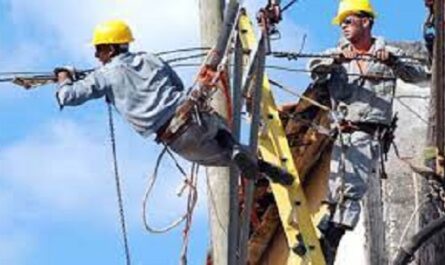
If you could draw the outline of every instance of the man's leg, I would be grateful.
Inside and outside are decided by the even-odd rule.
[[[222,147],[227,148],[232,150],[232,160],[235,164],[247,178],[251,179],[255,179],[259,173],[264,173],[272,182],[279,183],[285,185],[292,185],[294,178],[291,174],[284,170],[261,159],[256,158],[255,155],[248,151],[248,147],[242,145],[236,141],[234,139],[230,132],[226,130],[220,130],[215,138]]]
[[[318,227],[321,233],[320,244],[325,257],[326,263],[328,265],[333,265],[335,261],[337,250],[341,240],[347,229],[345,226],[332,222],[330,215],[325,215],[319,224]]]
[[[293,176],[284,170],[259,159],[257,159],[256,154],[251,152],[248,147],[242,145],[235,140],[226,125],[225,120],[216,114],[208,113],[201,113],[200,117],[200,121],[193,120],[185,132],[168,145],[171,149],[184,158],[190,161],[198,163],[205,166],[227,166],[234,164],[239,168],[243,176],[250,179],[256,179],[259,173],[264,173],[273,181],[285,185],[290,185],[293,181]]]
[[[356,132],[352,134],[343,134],[343,145],[339,136],[334,146],[331,161],[331,173],[329,181],[330,203],[331,201],[330,214],[323,219],[319,226],[320,231],[323,233],[322,244],[324,248],[327,259],[333,263],[335,258],[336,250],[345,231],[354,229],[358,222],[361,210],[361,201],[367,189],[368,177],[372,176],[376,159],[373,150],[373,146],[375,142],[371,136],[362,132]]]
[[[232,134],[225,128],[220,128],[215,136],[216,143],[222,148],[229,151],[230,155],[230,159],[239,169],[245,178],[254,179],[257,177],[258,173],[257,159],[253,153],[249,152],[248,147],[243,146],[235,140]]]

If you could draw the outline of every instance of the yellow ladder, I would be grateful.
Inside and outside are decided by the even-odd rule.
[[[275,165],[281,166],[296,177],[292,186],[286,187],[276,184],[271,184],[273,192],[279,212],[280,217],[290,250],[287,264],[297,265],[302,264],[321,265],[325,265],[325,261],[320,246],[316,230],[311,216],[303,189],[301,180],[298,175],[288,143],[271,90],[271,87],[267,76],[264,75],[262,90],[261,116],[263,124],[259,137],[259,150],[263,159]],[[256,43],[255,36],[251,22],[247,15],[243,14],[239,20],[239,29],[243,50],[252,50]]]

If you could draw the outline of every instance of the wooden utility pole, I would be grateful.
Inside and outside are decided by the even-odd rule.
[[[230,261],[229,252],[235,253],[229,250],[229,246],[236,247],[236,245],[229,244],[229,239],[230,207],[230,198],[237,198],[237,192],[230,189],[231,183],[230,172],[230,168],[212,167],[207,167],[207,189],[209,213],[209,219],[211,234],[211,245],[213,264],[223,265],[234,264]],[[216,45],[223,23],[223,16],[225,0],[199,0],[200,16],[200,22],[201,42],[203,47],[212,47]],[[213,96],[212,105],[220,115],[227,118],[228,111],[226,101],[222,93],[218,92]]]
[[[436,33],[433,52],[433,59],[431,97],[430,114],[427,139],[427,145],[430,150],[430,154],[426,159],[426,165],[435,169],[438,175],[444,177],[443,164],[437,162],[439,157],[444,157],[445,125],[445,69],[444,59],[445,53],[445,4],[443,0],[435,0],[433,6],[435,32]],[[419,264],[424,265],[437,265],[442,264],[445,259],[445,235],[443,232],[439,235],[435,236],[428,245],[419,251]],[[439,218],[439,213],[443,208],[443,201],[439,199],[438,204],[429,203],[422,209],[419,222],[421,228],[435,219]],[[428,183],[424,183],[422,193],[428,193],[430,192]]]

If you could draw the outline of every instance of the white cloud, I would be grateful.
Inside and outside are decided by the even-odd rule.
[[[10,190],[8,191],[3,184],[0,193],[0,201],[2,202],[0,205],[0,264],[16,265],[25,263],[27,256],[35,250],[35,243],[33,237],[30,232],[23,229],[18,228],[17,222],[24,221],[22,220],[30,215],[25,211],[24,211],[17,199],[19,199]]]
[[[116,209],[116,197],[114,177],[112,173],[111,153],[107,137],[105,127],[98,132],[99,124],[86,124],[82,127],[72,121],[58,120],[43,127],[19,142],[0,150],[0,166],[1,178],[17,195],[27,195],[22,198],[18,196],[14,199],[32,202],[27,206],[31,212],[35,212],[37,216],[50,215],[56,219],[73,218],[85,218],[94,220],[98,217],[110,217],[115,215]],[[124,194],[129,213],[133,217],[131,222],[140,223],[140,199],[145,189],[147,175],[153,171],[155,157],[160,149],[153,144],[143,144],[139,136],[131,132],[131,134],[118,134],[118,156]],[[181,204],[183,200],[175,198],[176,188],[182,182],[173,164],[167,157],[159,172],[159,183],[153,195],[153,203],[150,210],[156,220],[173,217],[182,212]]]
[[[35,229],[46,227],[52,223],[73,223],[80,222],[92,228],[99,227],[115,231],[118,225],[116,190],[112,172],[111,155],[107,128],[103,126],[104,122],[95,120],[80,125],[74,121],[60,119],[51,122],[33,130],[27,137],[9,145],[0,148],[0,199],[3,203],[0,207],[0,249],[8,250],[7,255],[0,251],[0,264],[26,264],[21,260],[34,250],[34,242],[40,240],[39,236],[27,233],[27,228],[32,222]],[[141,199],[146,187],[148,174],[153,171],[154,162],[160,147],[136,135],[118,118],[116,126],[116,134],[122,189],[129,230],[137,234],[142,234]],[[157,186],[152,195],[148,211],[150,223],[157,227],[165,225],[184,213],[186,196],[179,198],[175,195],[182,178],[170,158],[166,157],[160,168]],[[199,204],[194,219],[206,218],[206,202],[203,183],[200,184]],[[3,244],[9,247],[2,248]]]
[[[26,264],[27,257],[34,249],[34,245],[35,243],[30,235],[23,233],[15,231],[4,233],[0,230],[0,264],[17,265],[22,264]]]
[[[104,163],[105,148],[98,143],[83,130],[72,122],[58,121],[51,124],[46,128],[36,130],[37,134],[33,134],[11,146],[0,150],[0,169],[2,179],[8,182],[15,191],[26,195],[33,203],[31,207],[53,211],[75,214],[78,210],[91,205],[91,203],[99,204],[103,202],[100,198],[105,196],[102,187],[107,184],[106,173]]]

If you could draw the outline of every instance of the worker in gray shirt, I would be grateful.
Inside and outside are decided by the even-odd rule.
[[[406,58],[401,50],[395,47],[387,45],[382,37],[373,37],[371,32],[376,15],[369,0],[341,0],[338,13],[333,22],[341,27],[343,33],[343,37],[338,46],[325,52],[334,56],[330,58],[313,59],[309,65],[314,82],[327,88],[331,97],[332,109],[332,127],[337,129],[338,133],[332,152],[329,183],[329,195],[330,209],[329,213],[322,221],[319,226],[323,235],[322,244],[328,264],[333,264],[337,248],[342,237],[347,230],[352,230],[357,224],[361,210],[361,200],[365,194],[368,186],[368,178],[374,177],[380,150],[379,133],[388,128],[393,118],[393,101],[396,85],[396,79],[399,78],[406,82],[416,82],[426,80],[427,76],[424,66]]]
[[[95,56],[103,65],[81,79],[76,80],[76,73],[67,68],[56,68],[57,79],[59,84],[59,88],[56,95],[60,107],[80,105],[89,100],[105,97],[139,134],[145,137],[156,135],[157,141],[167,145],[174,151],[186,159],[207,166],[228,166],[234,163],[241,171],[243,176],[252,179],[256,177],[258,172],[265,172],[271,179],[286,184],[292,183],[292,176],[286,172],[263,161],[256,158],[256,154],[251,154],[242,146],[234,140],[224,119],[211,109],[193,111],[184,115],[189,117],[185,120],[176,118],[184,114],[177,111],[186,103],[190,104],[191,100],[185,89],[181,80],[171,67],[155,55],[143,52],[133,53],[129,51],[129,45],[133,40],[133,35],[128,25],[120,20],[114,20],[98,25],[94,32],[93,43],[96,49]]]

